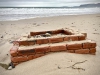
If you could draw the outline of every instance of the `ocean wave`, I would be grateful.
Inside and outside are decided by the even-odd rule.
[[[29,18],[42,17],[56,16],[67,15],[74,15],[87,14],[91,14],[100,13],[100,8],[0,8],[0,21],[11,20],[27,19]]]

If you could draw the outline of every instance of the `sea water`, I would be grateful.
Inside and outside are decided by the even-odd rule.
[[[100,7],[96,7],[94,8],[0,8],[0,21],[5,21],[14,20],[27,19],[31,18],[44,17],[56,16],[67,15],[75,15],[90,14],[95,14],[100,13]]]

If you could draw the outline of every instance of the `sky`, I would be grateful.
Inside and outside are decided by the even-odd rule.
[[[100,3],[100,0],[0,0],[0,7],[56,7],[67,6],[71,7],[76,6],[80,6],[78,5],[85,4],[96,3]]]

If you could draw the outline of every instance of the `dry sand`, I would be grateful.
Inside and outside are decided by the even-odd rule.
[[[92,40],[96,41],[97,45],[97,50],[96,55],[82,54],[76,54],[64,52],[52,53],[42,57],[25,62],[20,64],[15,68],[11,70],[6,70],[0,66],[0,75],[100,75],[100,14],[95,14],[91,15],[83,15],[65,16],[54,17],[38,18],[30,19],[14,21],[0,21],[0,62],[5,63],[7,63],[6,64],[10,62],[10,58],[9,51],[12,46],[12,41],[20,37],[21,36],[29,34],[30,31],[40,31],[57,29],[66,27],[70,27],[78,30],[87,32],[88,36],[87,35],[88,39],[92,39]],[[85,71],[80,69],[78,70],[79,69],[66,68],[72,65],[77,62],[81,62],[84,61],[86,62],[82,63],[75,65],[75,66],[80,68],[80,67],[85,69]],[[86,60],[88,61],[85,61]]]

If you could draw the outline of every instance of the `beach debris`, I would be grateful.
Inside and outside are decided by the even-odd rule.
[[[44,34],[48,37],[52,35],[49,33]]]
[[[8,66],[12,66],[12,68],[15,68],[14,64],[12,62],[8,64],[10,65]]]
[[[3,38],[3,36],[0,37]]]
[[[50,37],[52,35],[49,33],[44,33],[46,34],[42,34],[41,36],[46,37]]]
[[[46,35],[45,34],[41,34],[42,37],[46,37]]]
[[[44,33],[46,34],[36,35],[35,34],[35,38],[44,37],[48,37],[52,35],[49,33]]]
[[[12,70],[13,69],[11,65],[10,67],[9,65],[8,70]]]
[[[59,35],[64,35],[62,33],[58,33],[60,34],[56,34]]]
[[[84,68],[76,67],[75,66],[75,65],[83,63],[87,61],[86,59],[85,61],[79,62],[77,62],[71,66],[70,66],[66,68],[78,69],[76,70],[81,70],[85,71],[85,69]]]
[[[37,38],[41,37],[41,35],[36,35],[35,38]]]

